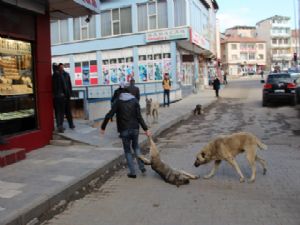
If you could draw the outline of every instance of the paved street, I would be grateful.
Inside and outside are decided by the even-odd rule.
[[[261,85],[259,80],[246,79],[231,81],[226,89],[221,90],[221,98],[215,103],[205,110],[204,115],[192,117],[163,133],[156,141],[161,151],[161,157],[168,163],[177,168],[184,169],[202,177],[186,186],[177,187],[166,183],[148,167],[147,174],[143,176],[139,174],[137,179],[128,179],[126,175],[127,170],[121,170],[96,191],[79,200],[71,203],[65,211],[44,224],[51,225],[102,225],[114,224],[131,225],[135,224],[152,225],[194,225],[198,224],[215,225],[300,225],[300,179],[300,150],[300,113],[299,108],[280,105],[265,108],[261,107]],[[227,163],[222,163],[215,177],[209,180],[201,179],[209,171],[212,165],[201,166],[197,168],[193,167],[195,155],[204,144],[217,135],[230,133],[237,131],[250,131],[257,135],[269,148],[265,151],[258,151],[259,155],[267,161],[268,175],[262,175],[262,169],[257,164],[257,175],[256,182],[252,184],[240,183],[236,173]],[[240,155],[237,159],[242,171],[246,177],[250,177],[250,169],[244,155]]]

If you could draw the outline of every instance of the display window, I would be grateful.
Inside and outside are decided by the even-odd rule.
[[[0,135],[7,135],[21,132],[37,128],[36,111],[34,81],[32,51],[32,44],[28,42],[0,37]]]

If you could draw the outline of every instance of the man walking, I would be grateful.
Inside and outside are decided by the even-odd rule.
[[[129,171],[130,172],[126,175],[130,178],[136,178],[136,172],[131,151],[131,147],[133,148],[138,165],[142,173],[145,173],[146,171],[144,164],[141,160],[137,158],[140,154],[140,149],[138,144],[139,130],[139,125],[141,125],[147,136],[150,136],[151,134],[141,115],[140,106],[138,100],[131,94],[129,92],[128,88],[124,88],[122,92],[119,97],[112,106],[112,109],[107,113],[103,122],[101,126],[101,134],[104,134],[106,126],[109,120],[116,114],[117,122],[117,129],[120,134],[120,138],[122,139],[123,147]]]
[[[167,73],[165,73],[164,78],[162,82],[162,84],[164,91],[164,98],[163,96],[164,104],[164,108],[167,105],[169,108],[170,100],[170,96],[171,82],[169,78],[169,74]],[[166,100],[167,97],[167,102]]]
[[[216,96],[217,97],[219,97],[220,81],[217,76],[216,76],[212,84],[213,84],[213,89],[215,90]]]
[[[59,66],[59,71],[60,75],[62,75],[64,79],[66,88],[65,99],[65,112],[64,110],[69,126],[69,128],[74,129],[75,127],[73,121],[73,119],[71,109],[71,103],[72,89],[72,85],[69,73],[67,73],[64,69],[64,67],[62,63],[60,63]]]

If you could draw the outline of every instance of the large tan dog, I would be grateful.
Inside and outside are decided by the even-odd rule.
[[[155,101],[153,101],[151,97],[149,100],[146,96],[146,120],[148,124],[149,122],[148,117],[152,117],[153,121],[151,122],[155,123],[158,122],[158,115],[159,103]]]
[[[149,137],[150,147],[150,160],[142,156],[139,156],[139,159],[143,161],[146,165],[151,165],[151,168],[156,172],[163,178],[165,182],[176,185],[178,187],[181,185],[188,184],[190,179],[198,179],[198,177],[182,170],[177,170],[171,167],[162,161],[160,158],[159,152],[154,142],[151,137]]]
[[[213,177],[220,164],[222,160],[226,160],[229,164],[233,166],[239,175],[240,177],[240,182],[244,182],[245,179],[235,159],[236,155],[245,152],[247,160],[248,160],[252,170],[252,174],[249,182],[254,182],[256,175],[256,168],[255,161],[257,161],[262,165],[263,169],[263,174],[265,175],[267,170],[266,167],[266,162],[256,154],[257,148],[258,147],[261,149],[267,149],[267,146],[262,143],[257,137],[250,133],[245,132],[235,133],[231,135],[224,136],[220,136],[213,140],[203,147],[201,151],[197,154],[197,158],[194,164],[197,168],[200,165],[208,163],[214,160],[214,166],[211,171],[208,175],[203,177],[207,179]]]

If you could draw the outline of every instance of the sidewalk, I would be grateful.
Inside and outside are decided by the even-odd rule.
[[[49,145],[27,154],[27,159],[15,164],[5,167],[0,170],[0,225],[33,225],[39,223],[39,219],[47,217],[49,212],[55,214],[61,209],[65,207],[67,202],[80,196],[79,195],[95,183],[100,181],[104,182],[106,178],[114,170],[122,166],[123,156],[121,141],[118,137],[115,122],[108,123],[104,137],[99,135],[99,128],[93,128],[86,123],[81,121],[77,121],[75,130],[66,130],[63,134],[64,137],[86,144],[75,144],[68,146],[57,146]],[[194,94],[178,102],[171,104],[169,108],[165,108],[161,107],[159,111],[159,122],[151,126],[151,130],[154,136],[156,136],[181,120],[186,119],[190,116],[196,104],[200,104],[205,108],[216,100],[213,90],[204,90],[197,94]],[[140,145],[145,145],[147,142],[145,135],[140,135]]]

